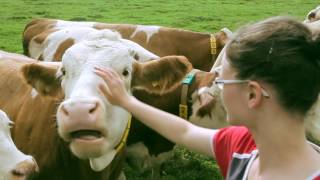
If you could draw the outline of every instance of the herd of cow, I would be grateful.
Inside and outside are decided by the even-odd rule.
[[[89,179],[94,180],[117,179],[126,179],[121,167],[125,159],[141,170],[151,167],[157,169],[164,161],[170,157],[173,144],[137,121],[123,109],[110,103],[99,91],[98,86],[104,81],[93,72],[95,66],[112,68],[120,74],[125,81],[127,90],[140,100],[163,110],[186,118],[193,123],[209,128],[219,128],[227,126],[225,120],[226,113],[221,102],[218,89],[213,82],[217,74],[216,69],[219,65],[219,54],[233,34],[227,28],[213,34],[201,33],[172,28],[123,24],[110,24],[90,22],[77,22],[49,19],[35,19],[26,25],[23,34],[24,55],[0,51],[0,107],[4,112],[0,111],[0,180],[45,179]],[[320,140],[319,101],[309,113],[306,122],[307,132],[316,140]],[[308,13],[304,23],[315,33],[320,32],[320,6]],[[186,77],[193,80],[182,82]]]

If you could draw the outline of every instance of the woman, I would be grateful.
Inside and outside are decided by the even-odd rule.
[[[138,119],[170,140],[192,150],[215,157],[225,178],[230,179],[315,179],[320,178],[320,148],[310,143],[306,140],[303,120],[306,113],[316,101],[320,90],[320,54],[318,41],[313,38],[309,29],[299,22],[286,17],[274,17],[240,29],[228,44],[222,62],[222,69],[216,83],[222,90],[223,101],[228,115],[227,120],[233,126],[219,130],[214,130],[198,127],[175,116],[149,106],[129,95],[125,90],[120,76],[112,70],[96,68],[96,73],[106,81],[106,85],[101,85],[101,90],[111,103],[121,106],[132,113]]]

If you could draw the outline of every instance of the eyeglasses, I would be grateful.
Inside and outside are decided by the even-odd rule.
[[[251,81],[249,80],[229,80],[215,79],[215,84],[216,84],[218,88],[222,90],[225,84],[238,84],[247,83]],[[266,90],[262,88],[262,95],[267,98],[270,98],[270,96],[266,91]]]

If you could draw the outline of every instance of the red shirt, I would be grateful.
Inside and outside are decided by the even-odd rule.
[[[236,180],[244,178],[242,177],[247,177],[248,173],[248,168],[251,164],[255,158],[258,153],[255,142],[252,137],[247,128],[243,127],[237,127],[234,126],[221,129],[217,132],[213,139],[214,151],[217,163],[221,170],[222,174],[225,178],[230,180],[234,179]],[[307,179],[320,180],[320,168],[317,173]],[[313,146],[320,154],[320,147],[313,145]]]

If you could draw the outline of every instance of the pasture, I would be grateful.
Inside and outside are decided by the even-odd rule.
[[[0,19],[0,50],[18,53],[22,53],[22,47],[21,38],[23,29],[27,22],[34,18],[53,18],[69,20],[94,21],[112,23],[126,23],[152,25],[157,25],[187,29],[192,31],[209,32],[215,32],[222,28],[226,27],[233,31],[242,25],[272,16],[281,15],[289,15],[303,21],[305,14],[318,5],[317,1],[305,0],[293,0],[289,1],[285,0],[237,0],[233,1],[223,0],[185,0],[181,1],[171,0],[160,0],[156,1],[148,0],[119,0],[115,1],[107,0],[49,0],[45,1],[41,0],[1,0]],[[199,155],[188,151],[178,146],[175,150],[174,157],[163,166],[163,179],[221,179],[218,169],[215,163],[211,158]],[[137,172],[126,164],[125,171],[128,179],[151,179],[152,175],[152,170],[142,173]]]

